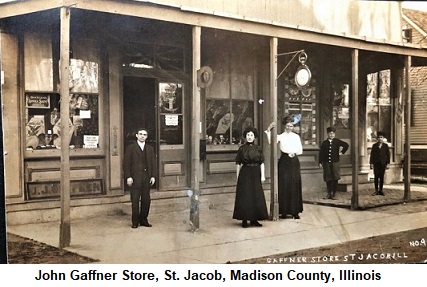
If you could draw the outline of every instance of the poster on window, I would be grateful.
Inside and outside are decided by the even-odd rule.
[[[182,84],[174,83],[159,83],[159,104],[161,113],[173,113],[177,114],[182,113]]]

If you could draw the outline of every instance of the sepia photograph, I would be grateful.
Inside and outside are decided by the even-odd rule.
[[[1,140],[1,263],[10,264],[218,264],[402,264],[427,263],[427,1],[301,0],[244,0],[222,1],[188,0],[0,0]],[[343,282],[357,275],[343,271],[339,276]],[[254,272],[253,277],[260,281],[272,275]],[[51,276],[40,271],[39,280]],[[197,278],[189,270],[185,278]],[[221,274],[211,273],[212,278],[223,278]],[[236,273],[232,278],[245,279]]]

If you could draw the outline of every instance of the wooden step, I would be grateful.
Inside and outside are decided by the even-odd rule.
[[[338,184],[337,191],[342,192],[351,192],[353,189],[353,185],[350,183],[342,183],[341,180]],[[361,190],[366,190],[374,187],[374,186],[373,182],[366,181],[364,182],[359,182],[358,185],[358,189]]]

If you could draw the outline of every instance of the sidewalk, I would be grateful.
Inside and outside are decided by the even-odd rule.
[[[287,219],[276,221],[263,221],[263,227],[259,228],[253,227],[245,229],[240,227],[240,222],[232,219],[233,203],[229,202],[221,205],[211,205],[200,210],[200,229],[195,232],[190,232],[189,210],[166,214],[152,214],[149,219],[153,228],[130,229],[130,216],[121,214],[85,219],[71,220],[71,245],[67,250],[95,259],[99,259],[101,263],[126,263],[130,264],[145,263],[184,263],[188,264],[207,263],[222,263],[238,261],[338,243],[424,227],[427,227],[427,208],[404,214],[363,210],[349,210],[351,193],[339,193],[336,200],[322,200],[324,194],[305,194],[306,200],[312,204],[306,203],[300,220]],[[22,236],[55,246],[59,244],[59,222],[9,226],[7,231]],[[367,207],[376,203],[384,205],[402,202],[403,190],[398,186],[388,186],[385,190],[386,196],[372,196],[368,191],[361,192],[359,203]],[[411,186],[412,197],[417,200],[427,200],[427,188]],[[423,201],[423,206],[427,206],[427,201]]]
[[[403,199],[404,195],[404,187],[403,183],[392,184],[384,185],[384,190],[385,196],[371,196],[374,192],[374,184],[372,181],[372,188],[359,190],[359,207],[361,210],[376,207],[397,204],[401,204],[405,203]],[[351,208],[351,202],[352,192],[337,192],[336,195],[335,200],[324,199],[326,192],[306,192],[303,196],[304,203],[316,204],[347,208]],[[427,183],[421,184],[417,184],[411,183],[410,187],[411,191],[410,202],[423,200],[427,200]]]

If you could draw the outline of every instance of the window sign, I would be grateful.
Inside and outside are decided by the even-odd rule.
[[[34,108],[49,109],[50,107],[50,95],[48,94],[27,94],[26,97],[26,107],[29,108]]]
[[[99,136],[89,135],[84,135],[84,148],[97,148],[98,146],[99,140]]]

